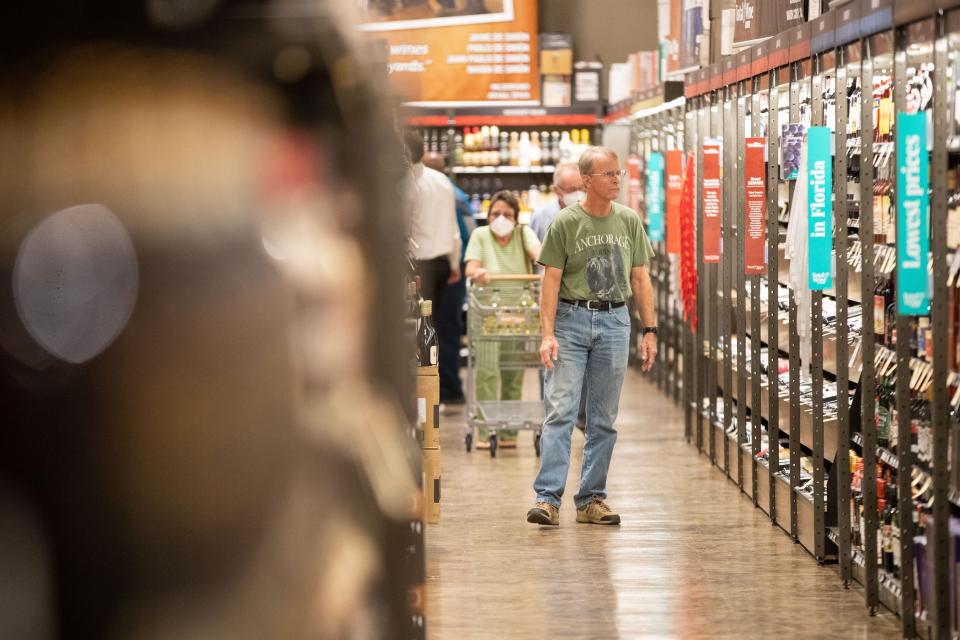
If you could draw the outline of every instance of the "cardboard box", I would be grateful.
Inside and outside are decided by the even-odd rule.
[[[571,95],[572,91],[570,81],[570,76],[552,75],[543,77],[541,96],[541,102],[544,107],[566,107],[571,105]]]
[[[571,48],[564,50],[544,50],[540,52],[540,71],[541,75],[572,75],[573,71],[573,52]]]
[[[440,520],[441,509],[440,505],[441,495],[441,452],[440,448],[422,450],[423,495],[424,521],[429,524],[438,524]]]
[[[577,104],[595,104],[601,102],[601,77],[603,66],[601,62],[583,61],[577,61],[574,66],[573,93],[573,102]]]
[[[439,435],[440,431],[439,388],[439,375],[417,375],[416,380],[417,437],[422,448],[432,448],[440,446]]]

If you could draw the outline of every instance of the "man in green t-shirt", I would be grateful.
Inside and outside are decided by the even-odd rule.
[[[550,226],[538,262],[544,266],[541,300],[542,343],[539,352],[546,371],[544,399],[545,419],[541,440],[541,468],[533,486],[537,494],[535,506],[527,513],[528,522],[545,525],[559,525],[559,510],[569,465],[572,432],[585,377],[587,386],[586,429],[580,485],[575,501],[578,522],[597,524],[619,524],[621,518],[606,503],[606,478],[617,434],[614,426],[628,358],[631,318],[628,302],[632,296],[641,319],[643,336],[640,351],[644,372],[652,368],[657,348],[653,292],[647,268],[653,251],[637,213],[613,201],[620,192],[620,181],[625,174],[614,151],[601,147],[591,147],[582,154],[578,164],[587,196],[581,203],[563,209]]]

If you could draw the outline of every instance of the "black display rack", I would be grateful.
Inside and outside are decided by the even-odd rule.
[[[634,151],[643,159],[654,150],[680,148],[695,155],[697,329],[683,320],[677,263],[660,250],[653,267],[658,287],[658,312],[669,336],[661,364],[673,370],[658,374],[658,383],[684,407],[684,438],[820,564],[834,564],[844,586],[861,583],[869,615],[883,606],[900,615],[904,637],[950,638],[957,636],[956,574],[959,506],[960,442],[949,440],[960,428],[957,358],[960,264],[955,238],[960,195],[960,118],[955,117],[960,56],[960,10],[953,1],[856,0],[687,76],[684,106],[634,113]],[[798,181],[784,174],[784,124],[831,128],[833,287],[806,295],[791,279],[787,232]],[[926,114],[929,170],[930,310],[927,316],[897,314],[896,302],[900,283],[896,214],[906,195],[898,193],[897,115],[901,114]],[[766,139],[766,265],[762,275],[745,272],[745,138]],[[719,264],[704,261],[704,144],[721,144],[722,255]],[[810,357],[802,357],[802,329],[809,326]]]

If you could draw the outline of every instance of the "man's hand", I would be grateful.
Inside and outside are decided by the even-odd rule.
[[[548,369],[554,369],[554,362],[559,358],[559,344],[554,336],[544,336],[540,348],[540,355],[541,363]]]
[[[453,284],[459,282],[461,278],[461,272],[459,268],[452,268],[446,284]]]
[[[481,267],[476,270],[473,277],[474,281],[478,284],[482,286],[488,285],[490,281],[488,273],[486,269]]]
[[[642,337],[640,348],[640,353],[642,364],[642,371],[648,372],[653,368],[657,353],[657,336],[653,333],[649,333]]]

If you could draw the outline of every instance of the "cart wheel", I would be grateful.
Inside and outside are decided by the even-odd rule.
[[[541,434],[537,433],[534,437],[534,445],[536,456],[539,457],[541,456]]]
[[[471,452],[473,445],[473,434],[468,432],[465,436],[465,446],[467,453]]]
[[[496,434],[491,434],[489,438],[490,448],[490,453],[491,457],[496,457],[498,443]]]

